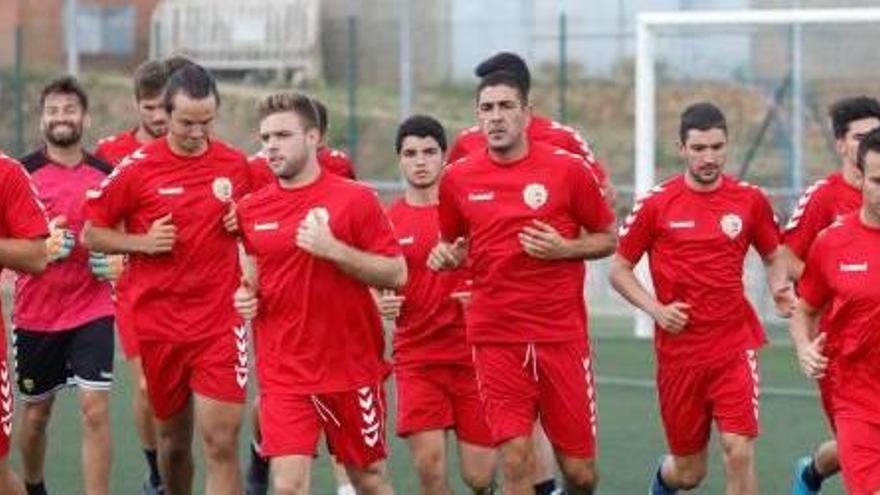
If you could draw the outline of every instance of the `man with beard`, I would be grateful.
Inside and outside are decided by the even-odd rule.
[[[760,188],[722,174],[727,155],[727,126],[723,113],[711,103],[698,103],[687,108],[681,116],[679,153],[686,163],[685,172],[655,187],[637,202],[619,231],[620,243],[612,264],[610,282],[621,295],[654,318],[657,359],[657,380],[661,415],[671,456],[663,456],[651,482],[651,494],[660,495],[696,488],[706,475],[709,439],[713,420],[718,424],[727,479],[726,493],[758,495],[754,461],[754,440],[758,434],[758,375],[757,350],[765,341],[764,331],[744,292],[742,271],[745,256],[752,245],[764,259],[769,285],[780,315],[791,316],[794,301],[772,208]],[[649,253],[651,274],[657,297],[649,293],[632,272],[643,254]]]
[[[159,463],[163,486],[170,495],[191,493],[193,472],[192,445],[194,426],[198,422],[206,468],[206,494],[240,494],[241,478],[237,458],[237,444],[247,380],[247,332],[230,303],[240,275],[236,237],[228,231],[223,221],[233,201],[250,192],[250,180],[245,156],[214,137],[213,126],[220,101],[215,80],[205,68],[189,63],[170,76],[162,101],[169,118],[169,133],[132,153],[88,199],[84,239],[93,249],[129,255],[133,323],[137,335],[149,400],[157,421]],[[125,232],[115,229],[124,223]]]
[[[168,126],[168,118],[163,105],[162,96],[166,83],[174,68],[181,66],[182,59],[172,59],[163,62],[147,60],[134,71],[134,99],[139,120],[138,126],[99,141],[94,155],[115,166],[141,146],[166,135]],[[149,474],[143,488],[145,494],[158,493],[162,487],[157,463],[155,427],[144,385],[143,371],[136,337],[132,322],[130,293],[126,272],[120,277],[115,287],[116,323],[122,349],[132,374],[132,383],[137,385],[132,396],[132,404],[137,432],[147,464]]]
[[[69,384],[77,385],[82,421],[82,452],[84,493],[108,494],[112,451],[109,412],[109,389],[113,380],[114,324],[111,290],[106,274],[90,268],[90,252],[77,242],[85,221],[84,210],[87,191],[98,187],[112,170],[109,165],[84,151],[81,144],[83,131],[89,124],[87,95],[74,78],[65,77],[53,81],[43,88],[40,99],[41,127],[45,146],[22,159],[50,220],[50,236],[47,242],[49,265],[40,275],[22,275],[17,279],[13,315],[18,386],[25,405],[22,416],[20,446],[24,479],[29,495],[46,493],[43,469],[47,444],[46,431],[57,391]]]
[[[396,146],[401,173],[406,182],[404,196],[390,207],[388,214],[407,262],[408,282],[398,295],[391,291],[381,292],[377,301],[382,315],[388,320],[396,322],[393,344],[394,370],[397,394],[397,434],[407,440],[420,484],[420,493],[424,495],[451,495],[447,472],[446,432],[452,429],[457,437],[461,477],[476,495],[494,493],[495,452],[480,398],[470,350],[466,341],[463,303],[458,300],[467,278],[463,270],[436,272],[427,267],[428,255],[439,237],[438,211],[438,184],[445,164],[446,138],[442,125],[431,117],[417,114],[405,120],[398,128]]]
[[[603,197],[597,179],[581,157],[527,138],[531,108],[521,79],[503,70],[489,73],[477,86],[476,115],[488,146],[448,166],[441,180],[439,190],[439,219],[441,240],[428,256],[429,267],[438,270],[458,268],[466,253],[474,280],[467,316],[467,333],[493,444],[501,449],[505,493],[522,495],[534,493],[532,474],[534,456],[531,435],[538,416],[551,442],[566,483],[566,494],[592,494],[599,480],[595,462],[596,409],[584,297],[585,260],[610,256],[616,244],[613,213]],[[583,231],[578,248],[557,250],[557,242],[569,245]],[[557,234],[551,240],[542,235],[551,229]]]
[[[326,437],[330,452],[344,465],[357,493],[365,495],[388,495],[393,493],[384,468],[387,455],[384,383],[386,371],[382,325],[369,286],[399,288],[406,281],[406,265],[375,191],[361,184],[335,176],[320,167],[316,154],[320,138],[317,113],[311,97],[294,93],[270,94],[259,106],[260,134],[264,153],[277,180],[242,200],[238,206],[238,220],[245,248],[256,267],[236,292],[235,304],[241,315],[253,322],[257,363],[262,454],[270,459],[274,494],[308,494],[312,462],[322,431]]]

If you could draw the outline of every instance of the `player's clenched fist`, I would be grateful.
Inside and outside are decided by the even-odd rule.
[[[791,284],[788,284],[773,293],[773,297],[777,314],[784,318],[789,318],[794,314],[797,304],[797,299],[793,288]]]
[[[224,215],[222,219],[223,224],[226,231],[232,234],[237,234],[239,231],[238,221],[237,218],[236,207],[234,203],[230,202],[230,207]]]
[[[380,315],[387,320],[395,320],[400,316],[401,308],[406,297],[398,295],[393,291],[389,290],[382,290],[381,292],[375,293],[375,299]]]
[[[152,255],[167,253],[172,251],[176,236],[176,228],[173,223],[171,213],[153,221],[149,230],[142,238],[143,243],[141,251],[147,254]]]
[[[90,252],[89,259],[89,264],[92,274],[98,279],[104,281],[116,281],[122,272],[123,268],[123,255],[109,255],[98,252]]]
[[[324,210],[315,208],[309,211],[309,212],[300,224],[296,236],[296,245],[301,249],[321,258],[332,259],[339,242],[334,236],[330,228],[328,219]]]
[[[689,318],[688,311],[691,307],[689,304],[681,302],[673,302],[673,303],[659,307],[652,316],[661,328],[671,333],[680,333],[688,323]]]
[[[49,230],[49,235],[46,241],[47,258],[50,263],[67,258],[70,254],[75,244],[75,239],[71,231],[67,229],[67,219],[63,216],[59,216],[52,219],[48,224]]]
[[[246,320],[251,320],[256,317],[258,309],[258,299],[250,281],[246,277],[242,277],[240,284],[234,295],[234,306],[237,312]]]
[[[441,241],[435,246],[429,254],[427,262],[428,267],[436,271],[454,269],[460,265],[464,258],[466,251],[466,242],[464,238],[459,237],[452,243]]]

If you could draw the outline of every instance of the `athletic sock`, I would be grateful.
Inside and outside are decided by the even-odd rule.
[[[342,485],[337,488],[337,495],[356,495],[356,492],[352,484],[346,484]]]
[[[669,494],[669,495],[677,493],[677,489],[672,488],[668,486],[666,482],[662,476],[662,470],[663,462],[660,462],[658,465],[655,476],[656,485],[661,491],[663,495]]]
[[[814,491],[819,491],[825,478],[818,472],[815,463],[815,459],[812,459],[802,472],[801,477],[807,487]]]
[[[251,446],[251,459],[248,474],[248,480],[262,484],[268,484],[269,480],[269,461],[262,456],[257,446],[252,441]]]
[[[162,483],[157,460],[157,451],[150,449],[143,449],[143,453],[147,463],[149,471],[149,484],[155,488],[161,487]]]
[[[44,481],[42,480],[36,483],[30,483],[26,482],[25,484],[27,495],[47,495],[47,492]]]
[[[556,489],[556,480],[552,478],[538,483],[534,485],[535,495],[551,495]]]

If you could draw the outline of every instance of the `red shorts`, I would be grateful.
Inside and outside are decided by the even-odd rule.
[[[597,418],[594,382],[588,343],[576,342],[521,344],[478,344],[473,347],[474,359],[478,382],[493,440],[496,446],[514,438],[531,436],[536,421],[539,417],[549,439],[556,451],[569,457],[591,459],[595,457]]]
[[[838,449],[840,458],[843,480],[849,494],[854,495],[873,495],[880,490],[880,424],[838,416],[836,420]]]
[[[325,433],[329,450],[343,465],[363,468],[388,457],[388,447],[386,441],[386,414],[384,388],[381,384],[343,392],[319,394],[260,394],[259,417],[262,436],[261,451],[264,456],[275,457],[296,455],[315,456],[321,432]]]
[[[469,365],[453,364],[425,365],[395,367],[397,401],[397,434],[402,437],[419,432],[434,430],[454,429],[459,440],[473,445],[486,446],[492,445],[492,436],[486,421],[473,367]]]
[[[753,438],[757,437],[759,432],[759,380],[757,351],[749,350],[716,364],[697,368],[665,369],[661,366],[657,375],[660,410],[670,452],[677,456],[686,456],[701,452],[707,447],[710,437],[712,419],[716,421],[721,432],[737,434]]]
[[[0,357],[0,461],[8,456],[10,449],[10,443],[12,427],[13,411],[13,393],[10,381],[10,373],[5,354]],[[3,335],[2,328],[0,328],[0,337],[4,337]]]
[[[139,343],[133,325],[133,315],[130,301],[127,298],[125,290],[116,292],[115,296],[116,326],[123,353],[127,360],[131,360],[140,356]]]
[[[223,402],[245,403],[248,372],[247,331],[244,326],[232,328],[227,333],[192,342],[140,341],[140,350],[148,396],[155,415],[160,420],[169,419],[186,407],[192,393]]]

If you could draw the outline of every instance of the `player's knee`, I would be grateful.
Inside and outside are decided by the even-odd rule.
[[[384,463],[380,462],[376,462],[368,466],[362,468],[352,469],[348,469],[348,473],[350,480],[358,493],[374,494],[383,493],[387,485],[385,478],[385,470]]]
[[[280,495],[307,495],[308,489],[308,484],[306,478],[299,476],[292,476],[285,473],[273,473],[273,478],[272,483],[274,493]]]
[[[482,493],[489,487],[493,486],[495,474],[493,469],[478,469],[466,467],[462,469],[461,476],[464,483],[476,493]]]
[[[751,442],[741,441],[739,442],[728,442],[723,447],[723,455],[726,468],[729,473],[742,473],[753,469],[754,453]]]
[[[37,403],[26,403],[25,410],[23,417],[23,428],[35,433],[45,434],[47,428],[51,417],[51,404],[47,402],[39,402]]]
[[[573,491],[576,490],[576,493],[592,493],[598,485],[599,477],[597,469],[592,465],[567,466],[563,471],[563,475],[565,479],[566,486]]]
[[[697,488],[703,481],[707,475],[707,469],[705,465],[699,464],[691,464],[693,465],[681,466],[676,469],[676,479],[678,487],[683,490],[691,490]]]
[[[99,396],[95,396],[84,399],[81,406],[81,421],[84,428],[88,430],[95,430],[104,428],[109,425],[109,403],[106,394],[103,398]]]
[[[442,452],[438,451],[430,451],[426,452],[420,452],[413,460],[414,466],[419,477],[420,482],[423,487],[434,487],[443,482],[445,478],[444,467],[444,461]]]
[[[521,445],[508,445],[503,449],[502,462],[502,466],[505,478],[511,481],[520,481],[529,477],[534,467],[534,457],[530,448],[524,443]]]

